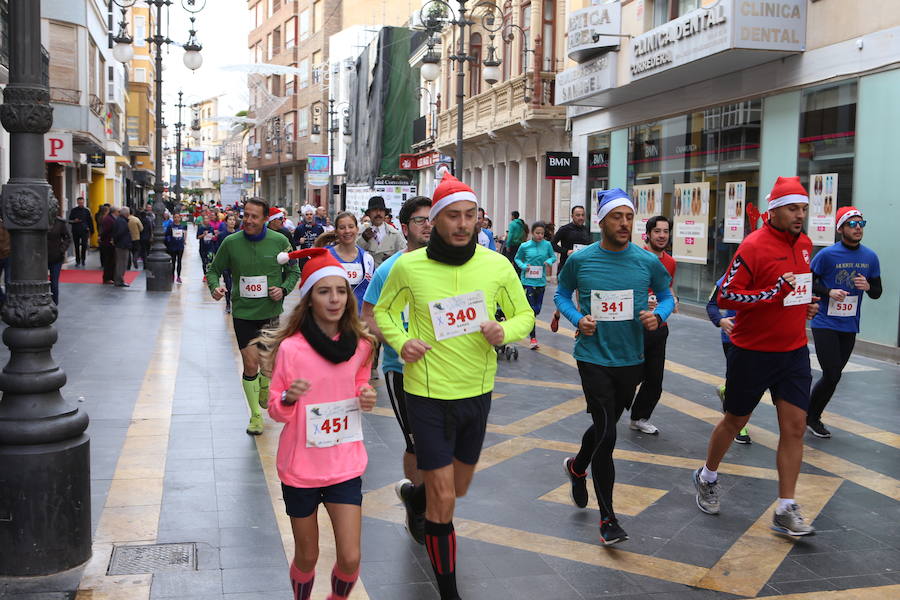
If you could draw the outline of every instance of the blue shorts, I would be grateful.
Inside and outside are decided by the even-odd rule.
[[[476,397],[453,400],[442,400],[418,396],[406,392],[406,409],[415,444],[417,465],[420,470],[434,470],[452,464],[454,458],[465,464],[473,465],[477,463],[483,445],[491,402],[491,391]]]
[[[296,488],[282,483],[281,486],[287,514],[294,518],[304,518],[313,514],[320,503],[349,504],[362,506],[361,477],[356,477],[349,480],[325,487],[311,488]]]
[[[767,352],[748,350],[732,345],[727,354],[727,365],[724,410],[736,416],[749,415],[756,407],[766,389],[770,390],[773,400],[784,400],[808,412],[812,379],[808,346],[805,345],[795,350],[786,352]]]

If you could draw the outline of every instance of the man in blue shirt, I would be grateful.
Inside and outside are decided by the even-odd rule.
[[[560,311],[578,330],[574,351],[587,405],[593,424],[584,434],[578,455],[564,459],[564,467],[572,485],[572,497],[576,505],[583,508],[587,505],[586,471],[589,464],[601,513],[600,542],[609,545],[626,540],[628,536],[618,523],[613,508],[613,489],[615,474],[612,456],[616,440],[616,423],[625,409],[630,407],[643,372],[644,352],[643,330],[655,331],[669,316],[674,308],[674,299],[670,290],[671,278],[663,265],[655,256],[630,242],[634,217],[634,207],[629,197],[619,188],[602,193],[598,211],[602,241],[569,256],[560,276],[554,300]],[[656,295],[658,303],[654,310],[648,310],[648,292],[651,288]],[[578,306],[571,300],[574,293],[578,294]]]
[[[822,414],[833,394],[841,377],[842,371],[851,356],[859,326],[863,291],[873,299],[878,299],[882,293],[879,260],[875,252],[861,244],[866,223],[860,211],[851,206],[838,209],[836,227],[841,239],[837,243],[818,252],[809,265],[813,274],[814,294],[821,298],[818,312],[810,323],[819,363],[823,373],[822,378],[813,386],[807,418],[807,430],[818,438],[830,438],[831,434],[821,421]]]
[[[497,250],[494,239],[494,235],[490,227],[490,220],[486,217],[484,208],[478,208],[478,231],[479,229],[477,243],[493,251]]]
[[[375,271],[364,296],[362,315],[370,330],[381,342],[384,348],[382,364],[387,391],[406,444],[403,460],[404,479],[398,485],[396,490],[407,509],[407,529],[417,543],[424,544],[425,487],[421,485],[423,479],[417,465],[414,442],[407,416],[403,377],[403,365],[396,351],[385,342],[374,318],[373,309],[379,298],[384,285],[394,264],[404,252],[397,252],[385,260]],[[426,247],[431,235],[432,226],[429,217],[432,200],[424,195],[411,198],[404,203],[398,216],[403,234],[407,241],[406,253]]]

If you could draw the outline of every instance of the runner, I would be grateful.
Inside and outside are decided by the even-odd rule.
[[[531,240],[525,242],[520,245],[515,257],[515,263],[518,267],[521,274],[520,279],[525,290],[527,299],[536,319],[542,308],[543,299],[547,281],[546,277],[556,259],[551,243],[544,238],[546,223],[537,220],[531,227]],[[534,326],[530,333],[530,349],[537,350],[539,346],[536,336],[536,329]]]
[[[821,296],[819,311],[811,322],[811,326],[817,357],[823,373],[821,378],[812,388],[810,406],[807,418],[807,430],[817,437],[830,439],[831,433],[821,421],[822,413],[830,400],[840,380],[842,372],[852,353],[859,327],[863,291],[874,300],[882,295],[879,259],[875,252],[861,244],[866,223],[861,212],[853,206],[838,209],[836,226],[840,241],[816,254],[811,263],[814,291]]]
[[[497,250],[493,232],[488,224],[490,220],[486,217],[484,208],[478,208],[478,244],[483,246],[493,251]]]
[[[296,285],[300,272],[295,262],[282,266],[276,261],[277,254],[291,250],[289,242],[280,234],[265,227],[268,205],[262,199],[252,198],[245,202],[242,234],[226,236],[207,271],[206,281],[213,299],[219,300],[225,296],[226,288],[220,285],[220,276],[224,270],[229,269],[238,285],[232,293],[232,320],[243,364],[242,384],[251,415],[247,433],[253,435],[262,434],[264,427],[260,409],[266,408],[268,401],[269,379],[259,372],[258,346],[250,343],[264,326],[275,326],[283,308],[283,299]]]
[[[317,237],[325,232],[325,228],[314,220],[315,208],[309,205],[305,205],[302,210],[303,214],[303,220],[298,224],[293,233],[292,244],[297,248],[308,248],[312,247]]]
[[[363,440],[360,410],[370,411],[375,407],[376,393],[367,382],[374,340],[359,319],[345,270],[329,253],[321,248],[291,253],[292,258],[309,257],[304,266],[299,303],[285,323],[277,329],[262,331],[261,344],[268,349],[260,354],[263,370],[272,376],[268,412],[274,420],[286,423],[279,439],[277,466],[287,513],[291,519],[295,550],[289,573],[295,600],[310,600],[319,552],[318,504],[323,503],[330,517],[336,549],[336,561],[331,572],[331,600],[346,600],[359,575],[360,555],[362,487],[361,477],[367,465],[367,454]]]
[[[661,397],[665,365],[666,346],[669,330],[665,321],[654,331],[644,330],[644,362],[642,382],[631,408],[631,416],[630,429],[649,434],[658,434],[659,429],[648,421]],[[665,216],[659,215],[649,219],[646,224],[646,244],[645,249],[653,253],[661,262],[671,278],[670,290],[674,289],[675,276],[677,267],[675,260],[665,250],[669,244],[671,222]],[[658,300],[651,289],[649,299],[649,310],[655,309]]]
[[[201,259],[203,273],[205,274],[211,261],[217,250],[217,231],[212,227],[208,216],[203,216],[201,223],[196,229],[196,237],[199,241],[199,252]]]
[[[418,485],[422,483],[422,476],[416,465],[415,448],[406,407],[406,400],[403,383],[403,365],[396,352],[385,340],[374,318],[374,307],[377,303],[386,280],[394,264],[403,252],[390,256],[376,271],[365,293],[362,315],[370,330],[383,344],[384,352],[382,363],[386,386],[391,404],[400,427],[406,445],[402,461],[405,478],[397,488],[402,491],[404,484]],[[404,236],[407,240],[406,252],[412,252],[427,245],[431,235],[432,226],[428,216],[432,203],[431,199],[423,196],[416,196],[406,201],[402,207],[398,216]],[[424,514],[410,512],[407,516],[415,518],[406,524],[409,532],[418,543],[424,544]],[[409,325],[404,318],[404,328]]]
[[[435,192],[430,213],[433,229],[426,249],[402,255],[394,264],[373,313],[387,343],[399,351],[405,363],[404,385],[418,468],[423,471],[424,486],[414,486],[404,481],[398,483],[407,511],[425,512],[425,540],[442,600],[459,599],[456,587],[456,542],[453,521],[455,499],[466,494],[483,444],[497,364],[494,346],[522,339],[533,326],[533,315],[521,286],[507,259],[476,244],[477,198],[471,189],[447,172]],[[490,318],[498,302],[508,318],[501,324]],[[404,329],[403,311],[408,306],[409,332]]]
[[[519,247],[525,240],[528,234],[528,229],[526,224],[520,217],[519,211],[511,211],[511,220],[508,227],[505,243],[505,248],[506,256],[513,265],[516,271],[517,277],[519,274],[519,270],[515,263],[515,257]]]
[[[670,278],[659,259],[630,242],[635,207],[622,189],[611,189],[601,195],[598,213],[601,230],[601,242],[570,256],[560,275],[554,300],[561,312],[578,330],[574,351],[589,413],[594,423],[584,433],[578,455],[564,459],[564,468],[571,483],[573,502],[583,509],[587,504],[586,472],[589,464],[601,515],[600,542],[604,545],[611,545],[629,538],[618,522],[613,505],[615,470],[612,456],[616,441],[616,424],[624,410],[630,406],[642,375],[644,331],[657,329],[671,313],[674,303],[670,290]],[[658,306],[652,311],[648,309],[648,288],[657,291]],[[578,305],[573,302],[572,295],[577,292]]]
[[[730,338],[730,334],[733,329],[736,311],[731,309],[727,310],[723,316],[717,302],[724,276],[717,283],[715,288],[706,306],[707,313],[708,317],[713,324],[721,329],[721,337],[723,350],[727,361],[728,354],[733,345]],[[734,441],[741,444],[751,444],[752,440],[749,434],[747,426],[744,426],[735,437]],[[717,389],[717,393],[724,413],[725,393],[726,386],[723,382]]]
[[[165,230],[165,245],[173,263],[173,274],[177,283],[182,284],[181,275],[182,261],[187,232],[187,225],[182,223],[181,215],[176,213],[171,224]]]
[[[560,227],[556,232],[552,240],[554,251],[560,255],[557,273],[561,273],[568,258],[572,253],[591,244],[592,240],[589,228],[585,225],[586,217],[584,206],[574,206],[571,210],[571,222]],[[558,308],[553,315],[550,326],[551,331],[557,332],[560,316]]]
[[[286,238],[290,242],[292,249],[296,249],[297,247],[293,239],[293,233],[285,227],[285,220],[286,216],[284,210],[278,207],[270,207],[266,227],[271,230],[278,232]]]
[[[811,374],[805,324],[818,310],[818,298],[812,295],[812,277],[809,268],[812,247],[810,239],[802,232],[808,205],[808,195],[797,177],[779,177],[768,197],[768,220],[761,228],[753,232],[740,244],[722,283],[718,306],[737,310],[727,362],[724,416],[711,434],[705,465],[693,472],[692,479],[697,492],[696,502],[701,511],[717,515],[720,509],[717,468],[736,435],[746,424],[765,390],[769,388],[778,413],[779,439],[776,460],[779,478],[779,496],[771,528],[777,532],[794,536],[811,535],[815,530],[804,518],[794,497],[803,454],[803,437],[810,398]]]
[[[336,216],[335,224],[336,244],[328,247],[329,252],[339,261],[346,270],[349,278],[350,285],[353,290],[359,312],[362,311],[364,296],[375,271],[375,264],[371,255],[356,245],[359,228],[356,216],[349,212],[342,212]]]
[[[219,229],[219,243],[227,237],[239,232],[238,219],[234,213],[229,213],[225,218]],[[222,278],[224,282],[226,290],[225,301],[226,299],[226,306],[225,310],[226,314],[231,314],[232,310],[231,298],[233,287],[233,278],[230,269],[225,269],[222,273]]]

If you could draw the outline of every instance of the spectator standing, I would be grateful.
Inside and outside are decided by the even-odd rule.
[[[128,226],[131,238],[132,261],[131,261],[135,268],[138,268],[138,260],[141,259],[142,264],[141,249],[142,245],[141,242],[142,234],[144,230],[144,226],[140,218],[130,213],[130,209],[129,208],[128,221]]]
[[[132,248],[132,236],[129,225],[130,209],[127,207],[120,207],[112,229],[112,241],[114,248],[114,282],[117,287],[131,287],[124,280],[124,276],[128,263]]]
[[[102,279],[104,284],[115,284],[114,279],[116,255],[113,237],[115,225],[118,217],[118,209],[105,204],[107,210],[103,216],[99,230],[99,247],[103,272]]]
[[[76,200],[77,205],[71,209],[68,216],[68,220],[71,226],[72,238],[75,244],[75,250],[76,266],[84,266],[89,245],[89,239],[94,230],[94,220],[89,210],[85,206],[85,201],[84,197],[80,196]]]
[[[67,226],[66,220],[61,217],[56,216],[53,220],[47,234],[47,255],[52,297],[55,304],[59,306],[59,284],[60,274],[65,258],[67,249],[71,243],[72,239]]]
[[[386,223],[385,218],[387,211],[384,199],[379,196],[374,196],[369,199],[365,214],[371,221],[371,227],[361,227],[362,231],[357,240],[357,245],[371,254],[374,259],[376,268],[389,257],[398,252],[402,252],[406,247],[406,242],[402,234],[394,227]]]

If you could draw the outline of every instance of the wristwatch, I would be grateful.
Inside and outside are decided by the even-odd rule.
[[[285,401],[287,396],[287,390],[286,390],[282,392],[281,399],[282,405]]]
[[[660,315],[656,313],[654,313],[655,318],[656,317],[658,324],[658,326],[661,326],[663,322],[663,321]]]

